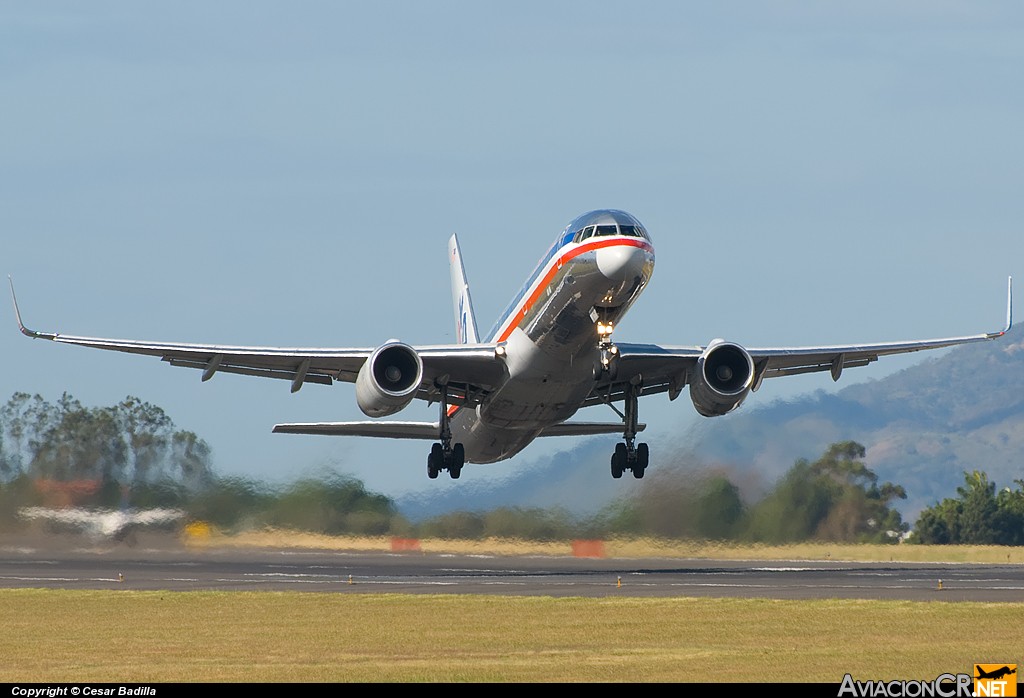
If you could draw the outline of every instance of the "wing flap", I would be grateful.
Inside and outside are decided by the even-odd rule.
[[[625,426],[622,422],[610,423],[586,422],[566,422],[553,425],[542,430],[538,436],[576,436],[610,434],[620,434],[624,432]],[[637,431],[642,431],[646,428],[646,424],[637,424]]]
[[[325,422],[276,424],[273,429],[273,433],[282,433],[312,435],[352,436],[398,439],[438,440],[440,436],[439,423],[400,421],[360,421],[358,422]]]

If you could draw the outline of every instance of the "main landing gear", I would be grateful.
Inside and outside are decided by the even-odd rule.
[[[613,478],[620,479],[625,471],[631,471],[636,479],[642,479],[649,462],[649,448],[647,443],[635,444],[638,420],[638,398],[640,390],[639,385],[629,385],[625,400],[625,413],[624,417],[625,427],[623,438],[624,442],[617,444],[611,458],[611,473]]]
[[[451,444],[452,436],[449,425],[447,397],[447,387],[442,386],[441,390],[440,411],[440,442],[433,444],[427,458],[427,474],[430,479],[436,479],[442,470],[447,470],[452,479],[459,479],[465,460],[465,451],[462,443]]]

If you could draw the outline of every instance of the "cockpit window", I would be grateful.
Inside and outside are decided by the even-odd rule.
[[[620,235],[647,238],[646,234],[642,227],[631,225],[620,225]]]
[[[589,225],[578,230],[574,235],[574,241],[578,243],[586,240],[592,237],[614,236],[619,235],[633,237],[639,237],[645,239],[649,239],[646,232],[642,226],[633,224],[623,224],[617,224]]]

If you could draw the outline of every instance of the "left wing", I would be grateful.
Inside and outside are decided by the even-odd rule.
[[[171,365],[202,370],[202,381],[210,380],[217,372],[290,380],[292,393],[298,391],[304,383],[331,384],[336,381],[355,382],[360,369],[376,348],[298,348],[220,345],[143,341],[77,336],[54,332],[41,332],[27,328],[23,323],[11,281],[12,298],[19,330],[27,336],[61,343],[135,354],[157,356]],[[448,389],[447,401],[453,405],[474,404],[487,395],[504,376],[504,367],[495,354],[496,344],[457,344],[413,347],[423,361],[423,376],[415,397],[429,401],[440,398],[439,384],[444,383]]]
[[[992,340],[1003,336],[1012,327],[1012,276],[1008,281],[1005,327],[1001,331],[941,339],[813,347],[771,348],[747,348],[754,367],[752,390],[757,390],[764,378],[828,371],[834,380],[838,380],[844,369],[868,365],[883,356],[902,354]],[[670,399],[675,399],[687,383],[692,370],[708,348],[704,346],[679,347],[644,344],[616,343],[619,350],[618,365],[613,379],[599,382],[584,404],[593,405],[623,399],[630,385],[642,385],[642,395],[668,392]]]

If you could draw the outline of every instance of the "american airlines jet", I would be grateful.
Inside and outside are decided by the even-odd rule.
[[[1012,325],[1012,278],[1008,280],[1006,322],[1003,331],[942,339],[842,346],[782,348],[748,348],[720,338],[700,347],[614,342],[613,330],[646,287],[654,270],[654,247],[646,228],[633,216],[621,210],[595,210],[577,217],[561,232],[490,331],[481,339],[476,322],[458,240],[452,235],[448,247],[458,344],[414,346],[394,340],[374,348],[295,348],[228,346],[92,338],[26,329],[14,300],[19,329],[27,336],[88,347],[157,356],[175,366],[199,369],[205,382],[219,372],[286,379],[295,393],[306,383],[354,382],[356,402],[369,421],[277,424],[276,433],[362,436],[433,441],[427,457],[427,475],[434,479],[443,471],[458,479],[465,463],[492,463],[513,457],[539,436],[622,434],[611,455],[611,475],[619,479],[626,471],[641,479],[650,461],[648,445],[636,441],[645,426],[639,421],[638,398],[663,393],[674,401],[686,387],[696,411],[709,418],[735,410],[767,378],[826,370],[837,381],[846,368],[864,366],[884,356],[996,339]],[[437,422],[377,420],[399,412],[415,399],[440,405]],[[571,421],[580,408],[606,404],[618,417],[610,422]]]

